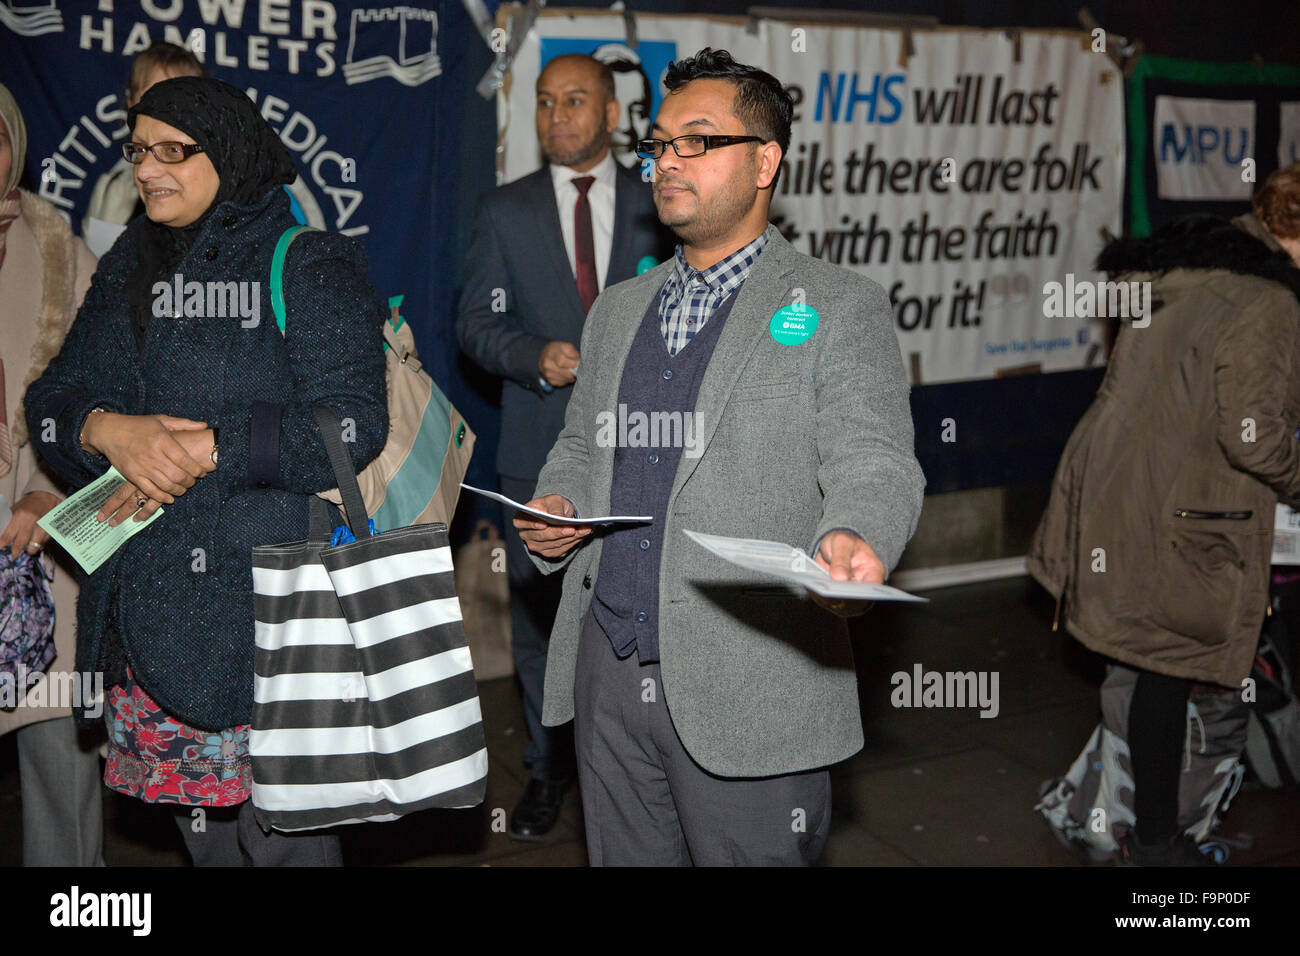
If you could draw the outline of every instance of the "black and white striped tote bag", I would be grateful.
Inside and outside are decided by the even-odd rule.
[[[325,503],[314,498],[310,540],[253,549],[256,634],[253,722],[250,740],[255,815],[261,826],[289,832],[357,822],[391,820],[421,809],[477,806],[485,797],[487,753],[473,669],[456,592],[447,530],[444,524],[418,525],[369,536],[359,490],[343,495],[348,516],[360,515],[362,525],[349,521],[356,541],[330,547]],[[318,423],[338,473],[340,488],[356,489],[355,474],[338,438],[336,417],[318,412]]]

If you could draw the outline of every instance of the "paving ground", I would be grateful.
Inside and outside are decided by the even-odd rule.
[[[1101,662],[1070,639],[1050,631],[1052,608],[1044,593],[1026,578],[930,592],[928,606],[878,607],[860,622],[855,636],[866,743],[862,752],[835,768],[833,826],[822,862],[826,865],[990,865],[1055,866],[1076,864],[1032,811],[1040,781],[1064,773],[1096,724]],[[579,866],[587,863],[581,813],[576,793],[570,795],[556,830],[542,844],[521,844],[492,829],[522,794],[528,775],[520,760],[527,739],[513,677],[480,685],[490,754],[487,800],[477,811],[431,811],[400,822],[346,828],[345,859],[353,865],[405,865]],[[1226,818],[1224,831],[1254,836],[1253,850],[1234,850],[1230,865],[1300,865],[1300,795],[1267,790],[1248,780]],[[155,808],[106,792],[105,858],[110,866],[178,866],[187,863],[179,836]],[[974,710],[893,708],[890,675],[919,663],[927,670],[998,671],[1000,713],[985,720]],[[21,863],[17,764],[12,736],[0,742],[0,866]]]

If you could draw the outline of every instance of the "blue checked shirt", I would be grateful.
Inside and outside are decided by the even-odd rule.
[[[773,226],[769,225],[765,231],[748,244],[702,272],[695,269],[686,262],[681,245],[677,246],[675,256],[676,266],[663,287],[659,303],[660,329],[670,356],[676,356],[704,326],[724,300],[742,285],[766,244]]]

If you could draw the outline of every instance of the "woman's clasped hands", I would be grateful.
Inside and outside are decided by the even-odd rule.
[[[85,420],[81,437],[82,445],[87,451],[104,456],[127,481],[104,503],[97,517],[115,526],[134,515],[137,521],[147,520],[164,504],[171,504],[217,465],[211,460],[215,436],[206,423],[168,415],[127,415],[104,411],[90,414]]]

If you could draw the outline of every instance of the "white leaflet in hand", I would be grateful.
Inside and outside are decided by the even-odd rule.
[[[532,508],[503,495],[461,483],[460,487],[504,504],[519,512],[534,516],[550,524],[578,526],[589,525],[601,525],[621,523],[651,523],[654,516],[609,516],[586,518],[573,518],[552,514]]]
[[[708,534],[684,530],[689,538],[719,557],[740,567],[774,576],[800,587],[806,588],[824,597],[836,599],[925,602],[929,600],[886,585],[833,580],[828,572],[800,549],[778,542],[756,539],[746,539]]]

